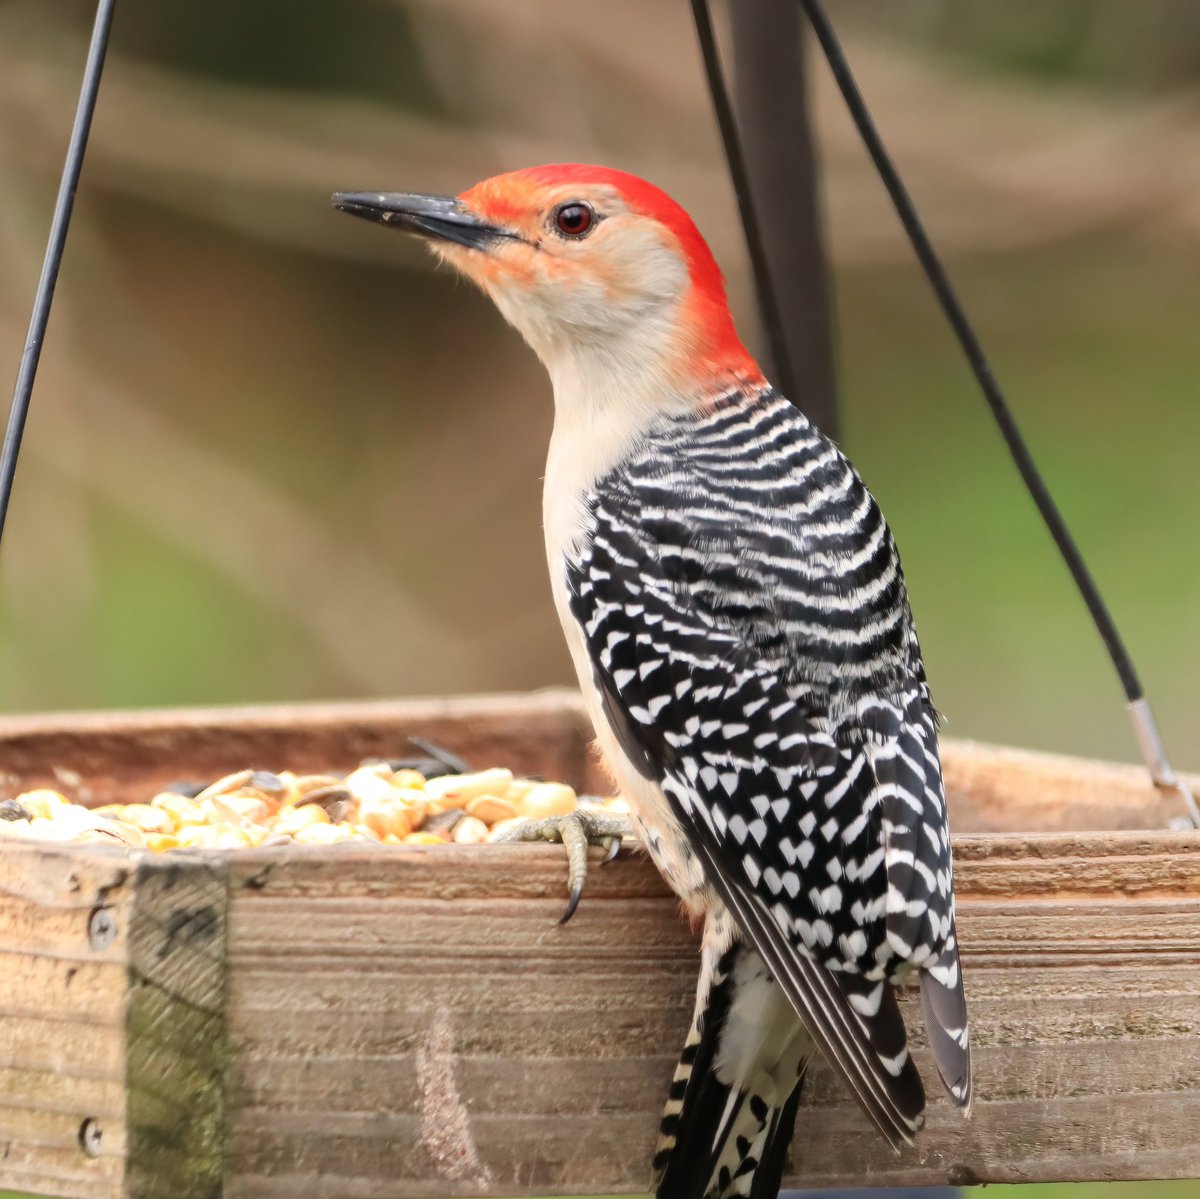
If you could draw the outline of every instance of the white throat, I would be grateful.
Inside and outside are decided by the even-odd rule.
[[[543,499],[543,513],[548,551],[564,551],[581,531],[585,514],[580,501],[596,482],[639,449],[647,431],[662,418],[695,409],[696,395],[681,391],[675,373],[669,369],[670,333],[650,320],[613,345],[595,341],[558,345],[544,357],[554,389],[555,416],[547,463]]]
[[[587,273],[544,264],[532,275],[500,275],[480,280],[506,319],[520,331],[547,368],[554,390],[555,416],[544,486],[544,523],[551,560],[576,540],[583,523],[582,497],[598,480],[638,449],[647,430],[660,419],[694,408],[698,397],[681,391],[679,365],[693,349],[685,344],[683,306],[689,284],[686,267],[675,246],[648,225],[624,229],[620,238],[609,245],[605,270]]]

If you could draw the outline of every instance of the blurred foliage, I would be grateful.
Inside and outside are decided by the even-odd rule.
[[[879,5],[869,0],[842,0],[839,7],[858,24],[884,25],[927,53],[953,56],[971,70],[983,69],[1025,78],[1033,82],[1084,83],[1146,91],[1167,91],[1195,82],[1200,73],[1200,11],[1191,0],[1145,0],[1133,6],[1125,0],[1056,0],[1051,5],[1035,0],[1012,0],[1000,5],[988,0],[908,0],[901,4]]]
[[[0,568],[0,702],[8,710],[282,700],[532,687],[572,680],[545,583],[538,490],[551,407],[541,368],[479,295],[429,268],[419,248],[328,212],[328,191],[369,186],[455,191],[489,172],[538,160],[605,160],[655,177],[693,209],[726,268],[744,329],[756,339],[741,242],[683,5],[614,3],[601,23],[589,5],[359,0],[335,6],[164,2],[121,8]],[[1180,764],[1198,766],[1190,682],[1200,642],[1199,506],[1193,459],[1200,437],[1194,319],[1200,248],[1194,89],[1200,68],[1200,19],[1183,0],[990,4],[980,0],[843,1],[832,6],[882,125],[961,287],[1037,454],[1126,634]],[[1132,759],[1118,686],[821,71],[816,71],[848,449],[882,500],[900,542],[938,701],[957,735]],[[10,0],[0,8],[0,170],[10,188],[0,220],[0,373],[14,373],[93,8],[83,0]]]

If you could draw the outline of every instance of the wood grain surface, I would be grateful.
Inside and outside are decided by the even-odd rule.
[[[163,859],[102,846],[49,846],[5,841],[0,859],[0,1186],[59,1199],[160,1199],[165,1195],[211,1199],[221,1195],[225,1127],[223,1101],[227,1073],[224,935],[227,893],[224,862],[214,855],[175,854]]]
[[[226,1039],[226,944],[227,885],[225,860],[217,854],[174,854],[140,859],[134,881],[134,900],[129,915],[128,991],[125,1023],[127,1148],[126,1195],[143,1199],[177,1195],[195,1199],[221,1199],[224,1175],[225,1087],[230,1059]]]
[[[82,848],[37,846],[5,841],[0,854],[0,1187],[69,1199],[108,1199],[122,1195],[126,1136],[124,1026],[127,992],[128,912],[133,893],[133,870],[125,854],[87,852]],[[115,931],[111,943],[93,948],[88,928],[97,909],[108,911]],[[80,1144],[81,1130],[85,1121],[95,1120],[100,1132],[97,1156],[89,1156]]]
[[[565,891],[563,851],[553,846],[315,847],[155,857],[111,848],[5,842],[0,850],[0,1186],[65,1199],[403,1199],[410,1196],[571,1194],[645,1190],[657,1119],[690,1011],[698,959],[693,938],[653,868],[634,854],[594,871],[577,918],[558,927]],[[925,1052],[916,996],[903,998],[933,1102],[918,1147],[896,1158],[884,1148],[822,1062],[812,1070],[789,1166],[793,1183],[821,1185],[1200,1177],[1200,835],[1157,830],[1169,814],[1140,770],[952,743],[944,756],[953,812],[961,937],[976,1049],[977,1103],[968,1122],[941,1100]],[[172,777],[212,777],[241,765],[323,767],[402,753],[409,733],[426,734],[477,761],[595,785],[585,723],[574,699],[552,695],[460,701],[0,722],[0,751],[17,784],[54,779],[54,766],[80,771],[97,801],[133,791],[142,797]]]
[[[554,924],[563,902],[562,854],[550,847],[464,847],[410,854],[392,869],[378,852],[246,854],[231,863],[230,952],[231,1123],[229,1195],[343,1197],[645,1191],[657,1118],[690,1012],[696,965],[695,946],[661,883],[645,862],[631,859],[595,871],[579,915],[565,928]],[[1121,833],[958,839],[961,934],[975,1037],[978,1099],[968,1122],[941,1100],[923,1049],[918,1054],[933,1097],[927,1129],[917,1148],[896,1158],[883,1146],[822,1062],[813,1071],[793,1151],[792,1182],[817,1186],[1195,1176],[1200,1169],[1200,835]],[[910,994],[905,1011],[921,1045],[919,1005]]]

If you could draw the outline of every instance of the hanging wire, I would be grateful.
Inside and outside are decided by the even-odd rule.
[[[8,423],[0,455],[0,538],[3,533],[32,392],[51,308],[93,115],[110,32],[115,0],[99,0],[75,116],[28,331],[19,366]]]
[[[844,100],[943,311],[954,332],[1004,438],[1016,466],[1085,603],[1120,680],[1140,750],[1156,786],[1182,800],[1194,825],[1200,828],[1200,805],[1170,764],[1148,702],[1130,656],[1094,580],[1036,466],[996,380],[979,341],[920,220],[913,203],[880,136],[820,0],[797,0],[809,19]],[[745,215],[753,210],[741,149],[715,46],[707,0],[692,0],[692,9],[722,137],[751,253],[760,298],[771,290],[756,220],[751,230]]]
[[[781,392],[795,403],[802,393],[801,380],[797,378],[779,304],[772,281],[769,260],[754,200],[743,146],[738,132],[735,114],[724,80],[707,0],[691,0],[692,12],[709,90],[737,203],[751,265],[759,310]]]

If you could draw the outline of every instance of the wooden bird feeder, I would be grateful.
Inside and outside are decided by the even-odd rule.
[[[565,854],[554,846],[340,846],[167,853],[5,840],[0,862],[0,1187],[60,1199],[363,1199],[645,1192],[661,1106],[691,1013],[698,962],[695,940],[650,863],[630,855],[592,874],[579,914],[564,928]],[[918,1147],[893,1156],[822,1061],[810,1070],[787,1176],[791,1185],[830,1186],[1200,1177],[1200,833],[1164,833],[1168,812],[1142,770],[951,742],[943,750],[955,846],[959,925],[975,1049],[976,1102],[969,1122],[944,1102],[923,1046],[919,1003],[903,997],[932,1102]],[[56,767],[81,775],[95,804],[147,798],[173,779],[218,777],[248,766],[321,772],[403,752],[410,733],[430,738],[471,761],[603,789],[578,697],[558,692],[491,699],[0,720],[0,761],[13,791],[57,784]],[[749,173],[766,211],[788,214],[765,229],[763,256],[780,265],[775,286],[758,279],[777,311],[776,365],[826,430],[835,428],[833,374],[798,10],[780,0],[730,7]],[[101,2],[68,169],[34,318],[43,333],[99,73],[112,5]],[[0,471],[6,497],[38,356],[26,352],[18,382],[17,435]]]
[[[593,873],[577,918],[557,927],[565,895],[564,855],[557,846],[317,847],[172,854],[7,840],[0,856],[0,1186],[60,1199],[386,1199],[646,1191],[660,1108],[690,1014],[698,963],[695,940],[650,864],[632,855]],[[969,1122],[950,1109],[931,1080],[929,1122],[916,1148],[894,1157],[822,1062],[811,1071],[788,1172],[791,1184],[829,1186],[1200,1177],[1200,834],[1160,832],[1167,813],[1141,770],[949,741],[943,751],[955,844],[961,935],[976,1052],[977,1101]],[[53,784],[55,766],[80,772],[97,803],[144,797],[176,777],[213,778],[246,765],[316,771],[401,752],[410,733],[429,737],[472,760],[601,788],[580,703],[570,692],[383,704],[18,719],[0,721],[0,759],[19,788]],[[919,1003],[904,997],[925,1079],[935,1078],[921,1042]]]

